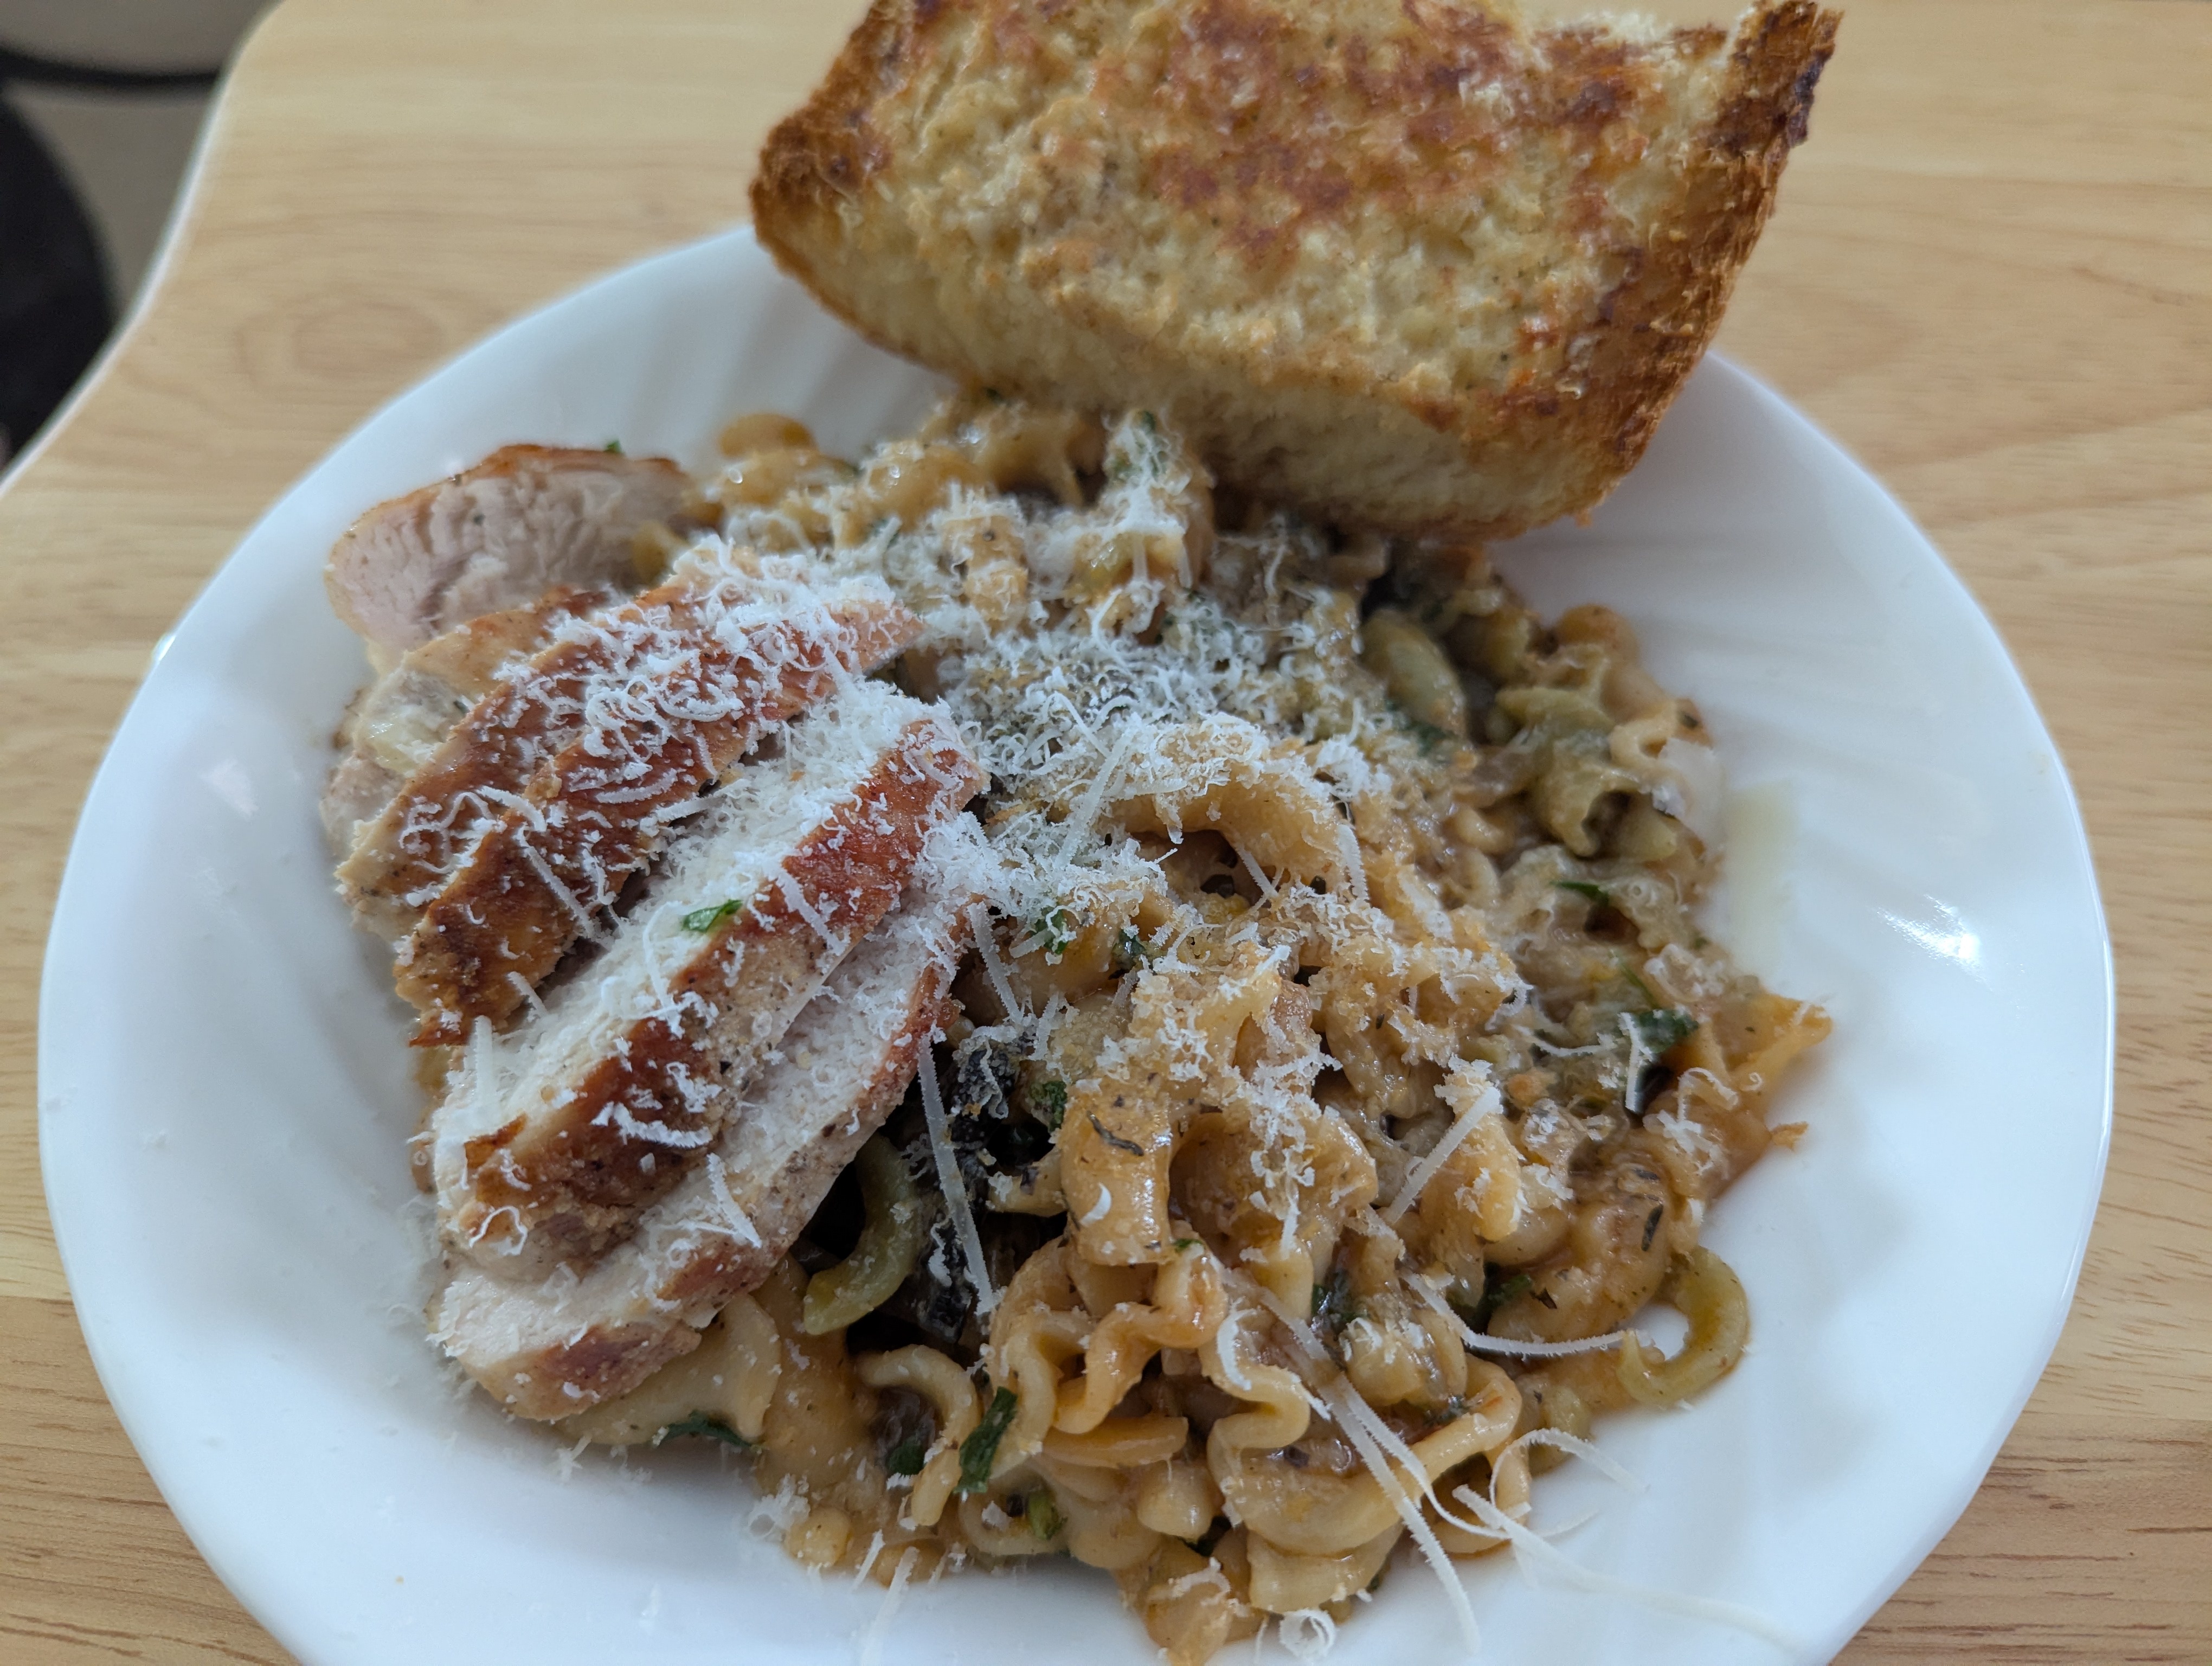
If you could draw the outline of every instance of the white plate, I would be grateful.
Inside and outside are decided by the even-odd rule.
[[[711,1454],[670,1451],[625,1466],[593,1456],[562,1480],[550,1438],[457,1389],[424,1342],[402,1143],[414,1116],[396,1003],[379,952],[352,933],[330,882],[313,807],[337,713],[364,676],[360,649],[325,605],[321,557],[357,511],[520,439],[662,451],[702,464],[719,422],[746,408],[790,410],[846,451],[917,416],[934,385],[829,321],[738,232],[622,271],[498,334],[374,416],[271,510],[184,617],[126,717],[89,796],[56,911],[41,1000],[40,1133],[52,1214],[86,1335],[106,1388],[158,1485],[214,1569],[283,1644],[313,1666],[410,1659],[565,1662],[847,1661],[881,1596],[800,1573],[746,1530],[750,1490]],[[1826,1661],[1932,1546],[1970,1498],[2045,1360],[2066,1310],[2097,1195],[2108,1127],[2112,1002],[2107,947],[2084,836],[2057,756],[1990,625],[1896,504],[1832,445],[1740,371],[1708,361],[1670,414],[1642,467],[1587,527],[1548,531],[1504,552],[1505,570],[1541,608],[1602,599],[1637,623],[1659,678],[1702,702],[1740,794],[1731,931],[1754,970],[1831,1010],[1836,1034],[1788,1090],[1783,1113],[1812,1124],[1800,1151],[1771,1155],[1714,1211],[1708,1239],[1740,1269],[1753,1298],[1755,1351],[1692,1410],[1613,1420],[1606,1445],[1651,1483],[1632,1496],[1563,1471],[1543,1483],[1542,1516],[1606,1505],[1569,1547],[1594,1568],[1759,1609],[1799,1641],[1790,1658]],[[1016,1663],[1152,1658],[1104,1575],[1063,1565],[917,1590],[900,1615],[891,1658]],[[1602,1599],[1528,1589],[1496,1558],[1466,1569],[1492,1662],[1756,1663],[1782,1657],[1765,1642]],[[1340,1639],[1346,1663],[1444,1657],[1452,1633],[1440,1591],[1407,1565]]]

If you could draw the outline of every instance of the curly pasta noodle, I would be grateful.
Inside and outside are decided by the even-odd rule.
[[[1618,616],[1583,606],[1547,628],[1494,580],[1480,550],[1346,538],[1255,507],[1218,520],[1204,471],[1173,431],[1141,412],[1100,419],[972,393],[953,398],[917,434],[844,465],[782,419],[746,418],[725,434],[720,552],[811,550],[826,570],[880,574],[928,623],[899,674],[975,736],[996,785],[981,812],[1005,871],[942,1055],[950,1150],[903,1111],[871,1158],[875,1197],[923,1196],[939,1172],[963,1174],[999,1304],[975,1311],[978,1274],[949,1230],[874,1231],[913,1263],[877,1310],[815,1335],[804,1324],[807,1280],[850,1254],[857,1229],[833,1201],[766,1286],[731,1304],[699,1351],[574,1426],[597,1440],[643,1439],[704,1414],[754,1447],[759,1485],[796,1499],[785,1541],[805,1560],[872,1572],[1061,1554],[1109,1572],[1170,1662],[1192,1666],[1277,1614],[1322,1636],[1379,1579],[1401,1540],[1468,1557],[1505,1541],[1442,1499],[1474,1495],[1511,1523],[1527,1513],[1535,1476],[1608,1412],[1700,1394],[1742,1356],[1750,1320],[1741,1281],[1698,1241],[1706,1206],[1778,1140],[1767,1110],[1793,1060],[1826,1033],[1826,1017],[1738,972],[1693,920],[1718,854],[1710,838],[1717,766],[1697,708],[1657,686]],[[1672,1359],[1620,1331],[1655,1300],[1681,1310],[1690,1335]],[[871,1265],[870,1298],[899,1270]]]

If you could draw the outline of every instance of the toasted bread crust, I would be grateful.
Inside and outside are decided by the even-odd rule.
[[[611,903],[623,885],[650,860],[665,832],[661,816],[692,800],[775,728],[827,693],[840,676],[872,672],[913,641],[921,621],[887,600],[831,611],[823,620],[782,619],[733,644],[702,633],[690,637],[684,660],[657,678],[650,706],[623,706],[610,722],[570,742],[532,776],[520,802],[506,808],[425,910],[401,958],[397,989],[423,1014],[416,1045],[458,1043],[479,1016],[504,1025],[579,937],[584,914]]]
[[[1805,117],[1837,21],[1808,0],[1768,0],[1737,29],[1619,35],[1589,27],[1529,31],[1479,8],[1428,0],[1326,0],[1308,17],[1237,0],[1080,0],[1048,13],[1002,0],[878,0],[811,100],[769,136],[752,194],[758,234],[780,261],[863,335],[946,372],[1042,398],[1168,410],[1228,484],[1291,501],[1328,519],[1410,533],[1504,536],[1596,503],[1634,461],[1713,331]],[[1543,200],[1543,221],[1514,220],[1531,197]]]
[[[1662,416],[1717,331],[1737,277],[1771,212],[1789,151],[1807,137],[1814,88],[1834,48],[1839,16],[1807,0],[1788,0],[1753,12],[1734,40],[1725,100],[1700,135],[1698,161],[1689,172],[1676,234],[1656,243],[1638,275],[1607,298],[1608,328],[1592,362],[1594,397],[1583,406],[1589,445],[1607,447],[1623,475],[1639,460]]]
[[[531,1238],[532,1263],[599,1255],[700,1158],[722,1116],[718,1098],[733,1061],[715,1055],[706,1021],[672,1022],[656,1013],[631,1022],[617,1044],[593,1061],[559,1104],[465,1142],[464,1194],[450,1201],[449,1238],[495,1263]],[[811,831],[742,912],[710,925],[691,961],[667,978],[672,1009],[693,1014],[783,1010],[786,1024],[857,939],[872,930],[897,900],[932,830],[958,811],[982,784],[975,763],[950,728],[931,718],[913,722],[852,795]],[[781,1031],[755,1037],[764,1050]]]

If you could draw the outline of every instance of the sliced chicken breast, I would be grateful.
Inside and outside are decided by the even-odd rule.
[[[388,669],[410,650],[478,615],[527,605],[556,585],[635,590],[641,576],[634,550],[640,532],[656,521],[680,537],[705,524],[686,512],[692,489],[684,471],[670,459],[592,450],[518,445],[503,447],[469,470],[370,509],[337,541],[326,563],[326,587],[337,615],[365,638],[380,671]]]
[[[580,732],[540,768],[520,795],[499,807],[398,952],[398,991],[423,1014],[417,1044],[458,1043],[479,1017],[502,1025],[658,853],[670,828],[699,810],[698,794],[740,762],[763,738],[830,690],[843,677],[884,664],[919,635],[921,622],[895,602],[795,588],[787,598],[756,597],[742,609],[684,609],[696,623],[629,657],[638,672],[587,696]]]
[[[586,769],[594,751],[623,742],[623,727],[654,708],[672,714],[681,687],[699,698],[696,718],[734,714],[744,744],[830,689],[838,672],[871,671],[908,638],[912,626],[880,581],[858,581],[825,590],[795,581],[764,580],[736,569],[702,567],[626,605],[565,625],[549,646],[480,699],[393,797],[338,869],[339,884],[362,925],[392,940],[404,937],[506,813],[523,806],[533,779],[579,742],[586,743],[576,769]]]
[[[901,905],[842,965],[784,1037],[775,1057],[740,1095],[702,1162],[642,1217],[637,1232],[580,1274],[564,1267],[543,1280],[517,1281],[477,1265],[459,1264],[429,1314],[434,1341],[513,1412],[529,1418],[561,1418],[629,1390],[664,1364],[696,1348],[700,1332],[732,1297],[761,1283],[818,1207],[836,1176],[901,1099],[933,1033],[945,1021],[947,990],[967,941],[966,909],[984,890],[985,851],[971,821],[958,818],[933,833]]]
[[[466,714],[496,683],[499,672],[513,661],[536,654],[559,625],[605,605],[609,593],[558,586],[531,605],[480,616],[408,652],[398,666],[364,691],[349,711],[339,735],[347,750],[335,769],[324,797],[324,820],[335,854],[350,856],[363,825],[374,821],[397,793],[405,779],[426,764]]]
[[[556,984],[540,1012],[509,1037],[479,1018],[428,1132],[442,1233],[454,1255],[508,1276],[531,1276],[605,1252],[706,1155],[739,1091],[840,962],[896,902],[933,829],[951,818],[981,785],[981,770],[945,716],[879,683],[854,681],[787,732],[780,755],[743,767],[706,806],[657,876],[651,899],[629,915],[599,958]]]

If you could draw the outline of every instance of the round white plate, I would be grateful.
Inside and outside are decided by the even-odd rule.
[[[330,880],[314,807],[339,709],[365,677],[360,648],[325,605],[321,559],[356,513],[516,440],[625,447],[703,465],[720,422],[749,408],[792,411],[847,453],[919,416],[933,380],[859,343],[780,276],[743,231],[637,264],[497,334],[371,419],[268,514],[181,621],[125,721],[88,798],[56,911],[41,999],[40,1132],[52,1218],[100,1376],[158,1485],[216,1572],[281,1641],[312,1666],[427,1659],[586,1663],[850,1660],[882,1594],[803,1573],[749,1529],[750,1487],[709,1452],[577,1459],[457,1386],[422,1338],[420,1257],[402,1148],[416,1106],[383,953],[352,932]],[[1708,1240],[1741,1271],[1754,1302],[1754,1351],[1692,1409],[1614,1419],[1605,1445],[1650,1483],[1636,1494],[1563,1470],[1540,1488],[1539,1521],[1604,1506],[1565,1547],[1594,1569],[1758,1609],[1797,1641],[1793,1650],[1608,1599],[1527,1587],[1502,1558],[1464,1568],[1493,1663],[1826,1661],[1936,1542],[1976,1487],[2057,1340],[2094,1210],[2107,1142],[2112,1017],[2108,950],[2083,832],[2055,750],[1990,625],[1900,509],[1832,445],[1740,371],[1711,361],[1692,379],[1636,474],[1585,527],[1547,532],[1501,552],[1505,571],[1544,610],[1603,600],[1635,622],[1659,678],[1701,702],[1732,775],[1736,851],[1723,927],[1774,987],[1826,1003],[1836,1033],[1787,1090],[1780,1115],[1811,1124],[1797,1152],[1776,1152],[1714,1210]],[[954,1577],[909,1594],[885,1657],[910,1661],[1134,1662],[1153,1655],[1104,1575],[1063,1563],[1002,1578]],[[1408,1562],[1340,1639],[1342,1662],[1448,1657],[1454,1633],[1440,1590]]]

